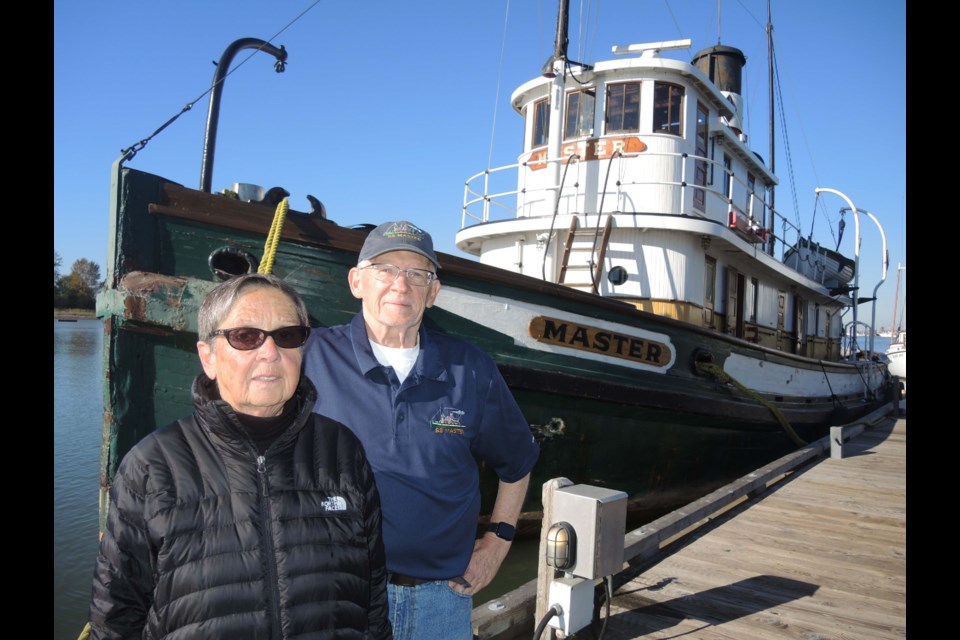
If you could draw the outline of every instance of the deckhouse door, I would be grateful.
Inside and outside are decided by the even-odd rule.
[[[727,278],[726,287],[727,295],[725,332],[740,338],[744,337],[744,300],[745,280],[744,276],[731,266],[726,269]]]
[[[795,318],[794,322],[795,334],[795,347],[794,352],[802,355],[806,355],[807,335],[807,305],[804,299],[798,295],[794,295],[794,310]]]

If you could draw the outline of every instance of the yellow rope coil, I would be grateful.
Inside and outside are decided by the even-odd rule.
[[[264,274],[268,274],[272,272],[276,251],[283,223],[288,210],[288,198],[284,198],[278,205],[275,214],[265,245],[263,258],[258,269],[258,273]]]

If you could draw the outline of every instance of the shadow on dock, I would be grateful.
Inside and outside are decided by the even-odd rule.
[[[762,575],[745,579],[732,584],[713,588],[701,593],[682,596],[663,602],[656,602],[644,597],[644,591],[654,591],[664,588],[669,579],[652,586],[624,590],[616,588],[618,606],[630,610],[612,616],[610,622],[616,625],[620,617],[643,618],[648,634],[675,627],[685,620],[695,620],[701,622],[704,628],[723,624],[813,595],[818,590],[818,585],[773,575]],[[600,633],[602,624],[596,620],[592,626],[594,633]],[[629,583],[639,572],[622,581],[622,586]],[[757,593],[764,594],[763,598],[756,598]]]

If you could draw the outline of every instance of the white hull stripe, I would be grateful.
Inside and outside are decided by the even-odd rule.
[[[513,338],[515,344],[524,348],[661,374],[669,370],[676,362],[676,349],[669,335],[501,297],[444,286],[439,293],[435,306]],[[792,396],[825,397],[863,393],[865,379],[870,388],[877,388],[883,381],[881,370],[867,364],[859,371],[851,369],[849,373],[831,372],[828,377],[823,371],[780,364],[739,354],[731,354],[724,363],[724,371],[746,387],[759,392]],[[543,336],[545,321],[549,323],[554,339],[546,341]],[[567,332],[559,340],[561,323],[566,323]],[[655,352],[657,357],[644,357]]]

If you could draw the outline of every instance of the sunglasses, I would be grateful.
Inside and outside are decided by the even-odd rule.
[[[211,336],[223,335],[232,348],[243,351],[259,348],[265,341],[268,336],[272,337],[277,347],[290,349],[302,347],[310,333],[310,327],[298,325],[279,328],[271,331],[247,327],[215,330]]]

